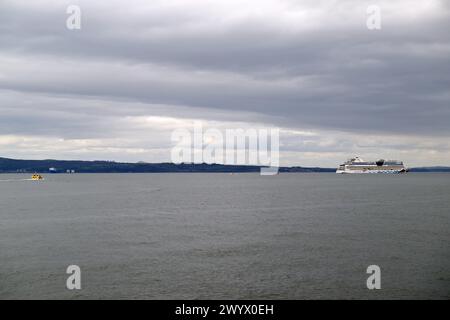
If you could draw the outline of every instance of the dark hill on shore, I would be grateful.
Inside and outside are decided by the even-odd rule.
[[[78,173],[141,173],[184,172],[260,172],[261,166],[241,165],[231,165],[211,164],[201,163],[197,164],[189,163],[178,164],[168,163],[127,163],[108,161],[46,160],[20,160],[4,158],[0,158],[0,173],[32,173],[36,172],[43,173],[47,172],[60,173],[65,173],[72,170]],[[335,172],[336,168],[304,167],[297,167],[280,167],[279,172]],[[418,168],[411,168],[409,172],[450,172],[450,167],[420,167]]]
[[[47,172],[62,173],[73,170],[78,173],[130,173],[175,172],[260,172],[261,166],[208,164],[203,163],[199,164],[186,163],[177,165],[172,163],[125,163],[109,161],[79,161],[73,160],[69,161],[61,160],[20,160],[0,158],[0,173],[31,173],[38,172],[42,173]],[[333,172],[336,170],[331,168],[283,167],[278,170],[281,172]]]

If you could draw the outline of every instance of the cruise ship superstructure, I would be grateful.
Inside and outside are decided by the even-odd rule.
[[[377,161],[373,162],[368,162],[358,157],[356,157],[351,159],[340,165],[336,171],[336,173],[346,174],[349,173],[403,173],[407,172],[407,168],[404,165],[402,161],[392,160],[385,160],[381,159]]]

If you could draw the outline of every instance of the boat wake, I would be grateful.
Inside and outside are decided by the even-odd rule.
[[[6,179],[4,180],[0,180],[0,182],[16,182],[31,181],[36,181],[32,179]]]

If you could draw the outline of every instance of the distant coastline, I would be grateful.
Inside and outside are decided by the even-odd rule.
[[[32,173],[36,172],[43,173],[68,173],[66,172],[78,173],[174,173],[178,172],[207,173],[221,172],[228,173],[260,172],[261,166],[243,165],[229,165],[200,163],[196,164],[192,163],[175,164],[171,163],[132,163],[108,161],[90,161],[68,160],[24,160],[4,158],[0,158],[0,173]],[[280,167],[278,172],[324,172],[328,173],[335,172],[337,168],[307,167],[294,166],[292,167]],[[410,168],[410,172],[450,172],[450,167],[441,167],[424,167]]]
[[[199,164],[189,163],[178,164],[170,163],[131,163],[108,161],[89,161],[67,160],[21,160],[4,158],[0,158],[0,173],[65,173],[69,172],[80,173],[162,173],[191,172],[195,173],[208,172],[212,173],[217,172],[233,173],[246,172],[260,172],[261,166],[243,165],[230,165],[197,163]],[[280,167],[279,172],[335,172],[336,168],[302,167]]]

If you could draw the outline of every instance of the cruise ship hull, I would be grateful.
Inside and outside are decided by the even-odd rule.
[[[342,164],[337,168],[336,173],[341,174],[375,174],[379,173],[388,174],[398,174],[407,172],[406,168],[401,161],[391,160],[386,161],[382,159],[375,162],[367,162],[358,157],[353,158]]]
[[[339,170],[339,168],[336,172],[336,173],[341,174],[375,174],[380,173],[387,174],[385,173],[391,174],[395,174],[406,173],[407,171],[406,169],[390,170],[377,169],[373,170]]]

